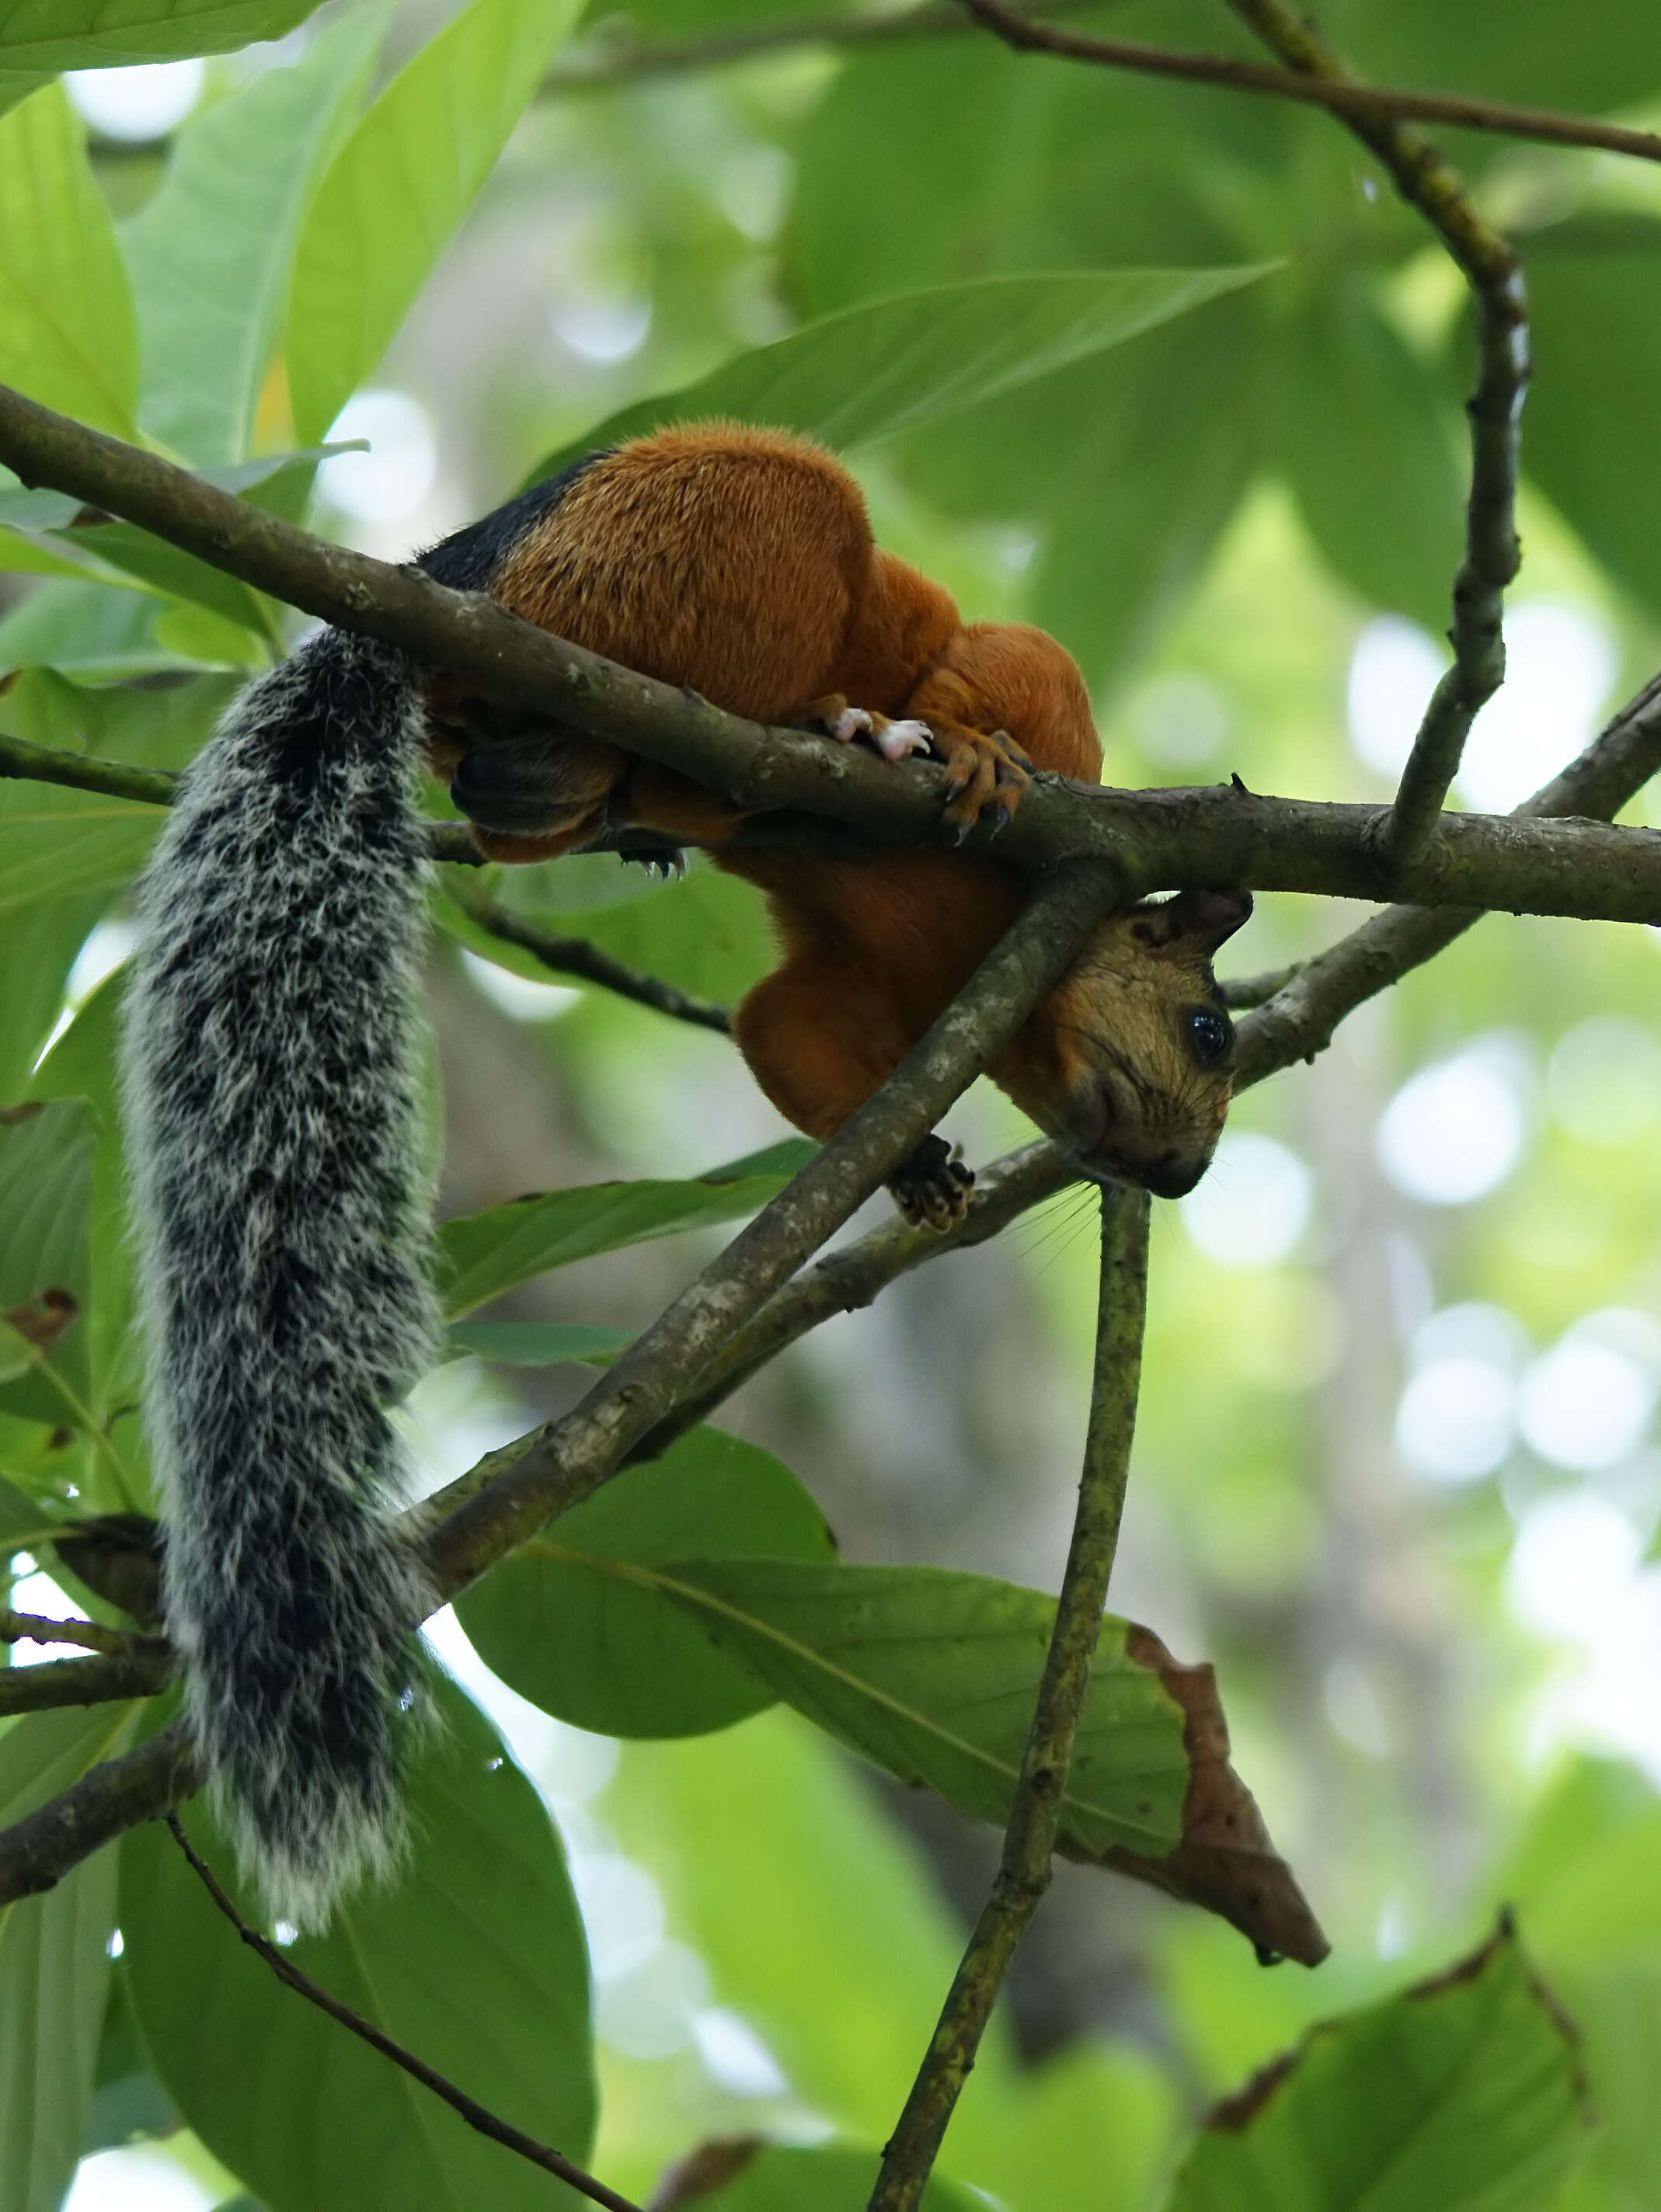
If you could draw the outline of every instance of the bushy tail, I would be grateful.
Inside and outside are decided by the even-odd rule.
[[[411,789],[417,736],[410,665],[392,648],[326,629],[243,694],[186,779],[141,894],[143,939],[128,1018],[128,1085],[154,1385],[152,1431],[167,1514],[164,1609],[186,1662],[190,1711],[222,1813],[272,1913],[301,1926],[320,1924],[338,1894],[396,1860],[402,1834],[390,1709],[411,1677],[411,1626],[427,1610],[418,1566],[392,1532],[400,1456],[384,1409],[410,1387],[435,1340],[419,1142],[416,999],[424,872]]]

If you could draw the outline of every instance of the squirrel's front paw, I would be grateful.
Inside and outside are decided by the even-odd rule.
[[[898,1211],[910,1226],[924,1225],[941,1234],[949,1231],[966,1212],[974,1181],[973,1172],[953,1156],[952,1149],[939,1135],[929,1135],[920,1143],[896,1170],[888,1186]]]
[[[931,748],[931,732],[928,725],[918,720],[894,720],[873,710],[851,706],[841,694],[815,702],[802,712],[800,721],[824,728],[838,742],[846,743],[865,735],[884,759],[896,763],[917,753],[928,754]]]
[[[960,837],[989,813],[994,829],[1004,827],[1013,817],[1034,771],[1031,761],[1004,730],[986,733],[961,726],[933,724],[934,752],[946,764],[945,817],[958,825]]]

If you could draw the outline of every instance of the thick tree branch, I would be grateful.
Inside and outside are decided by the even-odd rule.
[[[1131,72],[1282,98],[1375,125],[1414,121],[1430,122],[1553,144],[1595,148],[1650,161],[1661,161],[1661,136],[1582,117],[1464,95],[1331,80],[1233,58],[1165,50],[1068,32],[1020,14],[995,0],[960,0],[969,13],[1013,47]]]
[[[244,1920],[230,1897],[192,1845],[176,1813],[167,1814],[167,1825],[178,1846],[221,1914],[229,1922],[240,1938],[283,1983],[448,2105],[470,2128],[567,2185],[581,2196],[611,2212],[640,2212],[640,2208],[554,2148],[512,2125],[461,2090],[405,2046],[305,1974],[283,1952]]]
[[[1101,1274],[1092,1398],[1076,1516],[1050,1642],[995,1880],[970,1939],[921,2069],[885,2150],[867,2212],[915,2212],[1019,1942],[1048,1887],[1075,1739],[1098,1644],[1126,1492],[1140,1379],[1147,1279],[1149,1204],[1145,1192],[1115,1188],[1102,1194]]]
[[[1468,281],[1477,311],[1480,364],[1477,383],[1467,406],[1471,426],[1472,464],[1464,556],[1453,587],[1452,664],[1438,684],[1416,733],[1384,832],[1385,848],[1397,863],[1422,853],[1433,836],[1476,714],[1504,682],[1506,659],[1501,623],[1504,591],[1518,574],[1521,556],[1515,526],[1521,414],[1530,374],[1527,309],[1522,272],[1512,248],[1478,216],[1453,167],[1420,135],[1401,125],[1350,114],[1347,125],[1383,162],[1404,199],[1426,217]],[[1329,84],[1354,82],[1344,62],[1286,0],[1229,0],[1234,9],[1293,70]]]
[[[751,810],[836,817],[877,843],[952,845],[955,834],[941,818],[939,771],[915,764],[892,765],[803,732],[764,729],[538,630],[477,595],[451,593],[414,569],[393,568],[329,544],[136,448],[72,422],[0,386],[0,459],[27,481],[49,483],[128,519],[291,604],[406,648],[420,661],[461,672],[490,696],[513,700],[682,770]],[[1426,850],[1409,865],[1394,866],[1380,849],[1385,810],[1263,798],[1228,787],[1146,792],[1092,789],[1041,775],[995,849],[1021,867],[1039,868],[1068,860],[1104,860],[1121,872],[1127,896],[1156,887],[1249,887],[1661,923],[1661,835],[1646,830],[1444,816]],[[970,849],[986,849],[990,830],[975,833]]]

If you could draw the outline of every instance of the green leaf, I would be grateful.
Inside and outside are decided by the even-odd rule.
[[[0,785],[0,921],[9,931],[34,901],[59,901],[74,894],[100,892],[106,899],[130,881],[145,860],[161,824],[161,810],[136,802],[61,787],[8,780]]]
[[[52,0],[49,8],[14,8],[0,24],[0,70],[46,72],[135,64],[179,58],[226,53],[255,42],[278,39],[307,18],[316,0]]]
[[[1655,407],[1654,362],[1661,349],[1661,262],[1654,252],[1578,253],[1567,238],[1530,258],[1529,274],[1534,374],[1524,423],[1524,466],[1609,572],[1652,612],[1661,606],[1661,542],[1654,526],[1661,490],[1661,451],[1632,426],[1649,421]]]
[[[580,10],[581,0],[473,0],[400,73],[372,105],[330,168],[306,221],[298,252],[286,349],[295,418],[305,437],[323,433],[355,388],[373,369],[480,188]]]
[[[806,1717],[904,1782],[930,1787],[965,1814],[1001,1823],[1007,1818],[1055,1616],[1055,1601],[1037,1593],[988,1577],[925,1568],[819,1566],[752,1559],[725,1563],[701,1559],[662,1571],[662,1586],[712,1637]],[[1064,1803],[1062,1844],[1092,1858],[1117,1847],[1160,1856],[1177,1844],[1189,1771],[1181,1713],[1154,1674],[1126,1653],[1127,1624],[1104,1618]]]
[[[1587,2146],[1590,2112],[1576,2035],[1528,1964],[1513,1934],[1505,1926],[1491,1941],[1447,1973],[1383,2003],[1327,2023],[1214,2112],[1175,2183],[1165,2212],[1534,2212],[1549,2204]]]
[[[90,1110],[95,1136],[89,1218],[92,1298],[85,1325],[85,1351],[89,1370],[86,1406],[96,1440],[88,1480],[106,1485],[113,1475],[115,1492],[105,1501],[112,1507],[132,1505],[147,1497],[142,1432],[135,1413],[143,1394],[143,1349],[136,1323],[135,1256],[127,1203],[129,1185],[119,1067],[125,975],[113,974],[89,996],[32,1079],[31,1091],[35,1097],[79,1102]]]
[[[83,128],[60,84],[38,91],[0,123],[0,380],[81,421],[124,437],[133,436],[138,375],[137,331],[129,283],[105,201],[94,184],[86,159]]]
[[[666,2212],[672,2207],[695,2206],[697,2212],[778,2212],[787,2205],[791,2212],[864,2212],[880,2166],[879,2153],[837,2144],[798,2149],[768,2144],[752,2149],[741,2145],[714,2143],[687,2163],[695,2167],[699,2155],[709,2159],[712,2173],[729,2166],[735,2156],[743,2161],[736,2177],[710,2189],[689,2171],[679,2188],[669,2185],[653,2200]],[[922,2212],[984,2212],[984,2199],[938,2176],[929,2181],[919,2201]]]
[[[259,397],[280,331],[295,253],[310,196],[362,99],[387,18],[384,4],[346,13],[324,30],[295,66],[265,70],[186,126],[175,140],[167,177],[123,234],[145,344],[142,410],[146,428],[196,465],[240,459],[248,448]]]
[[[43,666],[108,682],[180,671],[246,667],[263,657],[263,643],[247,630],[207,613],[155,597],[145,590],[113,589],[105,584],[54,580],[33,591],[0,621],[0,671]]]
[[[452,1351],[503,1364],[538,1367],[571,1363],[609,1364],[633,1342],[633,1331],[577,1324],[472,1322],[457,1324],[447,1331],[447,1341]]]
[[[1276,341],[1257,297],[1226,298],[1114,355],[1081,364],[908,441],[904,459],[907,477],[947,514],[1002,516],[1032,531],[1037,541],[1025,611],[1072,650],[1094,687],[1118,680],[1152,648],[1210,556],[1256,469],[1269,396],[1274,389]]]
[[[45,1895],[18,1900],[0,1911],[0,2212],[56,2212],[82,2155],[111,1972],[106,1948],[115,1923],[116,1869],[112,1854],[104,1851],[76,1866]],[[125,1705],[85,1711],[64,1709],[24,1715],[0,1735],[0,1826],[9,1826],[73,1784],[92,1765],[123,1747],[135,1710]]]
[[[595,1497],[572,1510],[458,1600],[456,1609],[475,1648],[502,1680],[547,1712],[591,1731],[627,1737],[676,1737],[726,1727],[774,1702],[770,1692],[745,1665],[718,1650],[662,1587],[654,1569],[695,1549],[704,1558],[826,1560],[835,1547],[819,1507],[794,1474],[770,1454],[712,1428],[697,1428],[677,1442],[659,1462],[625,1471]]]
[[[1000,277],[911,292],[836,314],[732,361],[688,387],[626,407],[538,467],[538,477],[551,473],[580,454],[671,422],[730,416],[794,431],[839,448],[877,442],[1015,391],[1079,361],[1094,356],[1267,274],[1266,265],[1213,270],[1129,270]]]
[[[1463,487],[1454,458],[1454,426],[1444,383],[1409,351],[1360,286],[1350,283],[1315,294],[1287,341],[1279,385],[1278,456],[1311,535],[1331,568],[1366,600],[1412,616],[1435,632],[1445,629],[1450,616],[1452,579],[1461,555]]]
[[[8,915],[0,933],[0,1006],[6,1009],[6,1020],[0,1030],[0,1107],[27,1095],[30,1072],[58,1018],[69,973],[81,948],[103,908],[103,896],[98,895],[45,898]],[[0,826],[0,851],[4,851],[3,828]]]
[[[599,1252],[749,1216],[783,1188],[794,1170],[772,1168],[756,1173],[742,1160],[690,1181],[615,1182],[536,1194],[441,1224],[437,1236],[439,1283],[446,1316],[457,1319],[524,1279]]]
[[[46,1422],[81,1425],[86,1414],[90,1375],[87,1321],[92,1290],[88,1240],[95,1129],[90,1108],[78,1100],[9,1109],[10,1119],[0,1121],[0,1311],[27,1316],[22,1332],[37,1341],[38,1363],[25,1378],[0,1387],[0,1412]]]
[[[297,1940],[287,1953],[295,1965],[513,2124],[583,2160],[595,2119],[586,1945],[559,1842],[534,1792],[482,1715],[447,1682],[438,1686],[439,1727],[426,1735],[408,1778],[412,1851],[399,1887],[361,1893],[339,1911],[328,1936]],[[472,2131],[427,2090],[287,1988],[235,1938],[164,1829],[154,1822],[129,1833],[121,1845],[121,1912],[128,1990],[158,2075],[188,2124],[271,2212],[363,2212],[364,2206],[488,2206],[494,2212],[540,2212],[579,2202],[556,2182]],[[196,1846],[235,1894],[228,1857],[197,1800],[184,1816]]]

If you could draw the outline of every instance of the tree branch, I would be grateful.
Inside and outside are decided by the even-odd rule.
[[[611,2212],[640,2212],[640,2208],[554,2148],[517,2129],[455,2086],[408,2049],[305,1974],[275,1944],[248,1925],[220,1882],[192,1844],[176,1813],[169,1812],[166,1822],[178,1846],[216,1907],[235,1929],[241,1942],[254,1952],[283,1983],[412,2077],[451,2107],[469,2127],[563,2182],[585,2198]]]
[[[853,823],[876,844],[955,846],[953,828],[941,819],[940,771],[915,764],[893,764],[800,731],[766,730],[535,629],[478,595],[452,593],[414,569],[391,567],[326,543],[147,453],[69,421],[0,386],[0,459],[29,483],[47,483],[125,518],[295,605],[405,648],[421,662],[456,670],[491,696],[509,699],[677,769],[757,812],[798,811]],[[1661,835],[1646,830],[1460,815],[1442,817],[1426,850],[1408,865],[1394,865],[1380,850],[1385,809],[1262,798],[1229,787],[1141,792],[1087,787],[1040,775],[995,850],[1025,870],[1077,860],[1104,860],[1120,872],[1126,897],[1158,887],[1259,888],[1661,923]],[[988,850],[991,829],[973,834],[968,849]]]
[[[596,1489],[702,1375],[728,1339],[754,1316],[784,1280],[839,1227],[928,1132],[979,1069],[998,1054],[1069,963],[1097,921],[1122,894],[1111,871],[1086,865],[1045,881],[964,988],[904,1061],[778,1197],[775,1198],[566,1415],[539,1431],[529,1449],[481,1487],[468,1475],[428,1503],[428,1559],[436,1589],[450,1598],[545,1522]]]
[[[1468,281],[1478,313],[1480,365],[1476,386],[1466,407],[1471,426],[1472,464],[1464,556],[1453,587],[1452,664],[1439,682],[1416,732],[1384,835],[1386,849],[1396,862],[1409,861],[1424,850],[1433,836],[1475,717],[1505,680],[1502,597],[1521,564],[1515,522],[1521,414],[1530,374],[1527,304],[1521,270],[1512,247],[1479,217],[1453,167],[1419,134],[1400,125],[1349,115],[1343,119],[1390,172],[1403,199],[1425,216]],[[1354,82],[1344,61],[1285,0],[1229,0],[1234,9],[1293,70],[1329,84]]]
[[[1286,986],[1238,1027],[1237,1091],[1301,1059],[1312,1060],[1329,1042],[1338,1023],[1356,1006],[1433,957],[1482,917],[1480,908],[1437,909],[1398,904],[1373,917],[1325,952],[1296,968]],[[1617,714],[1580,756],[1518,808],[1512,820],[1566,817],[1606,819],[1628,801],[1661,768],[1661,678],[1656,678]]]
[[[1048,1654],[995,1882],[970,1939],[922,2067],[885,2150],[867,2212],[915,2212],[1019,1940],[1049,1886],[1074,1747],[1097,1647],[1125,1498],[1139,1386],[1146,1296],[1149,1204],[1146,1192],[1112,1188],[1103,1191],[1101,1274],[1092,1398],[1076,1518]]]
[[[1067,32],[1021,15],[996,0],[960,0],[970,15],[1013,47],[1132,72],[1285,99],[1375,125],[1418,120],[1567,147],[1591,147],[1651,161],[1661,161],[1661,136],[1582,117],[1459,94],[1334,81],[1233,58],[1165,50]]]
[[[73,1705],[85,1705],[154,1696],[173,1679],[174,1658],[162,1638],[143,1638],[146,1649],[46,1662],[35,1665],[0,1668],[0,1717]]]

